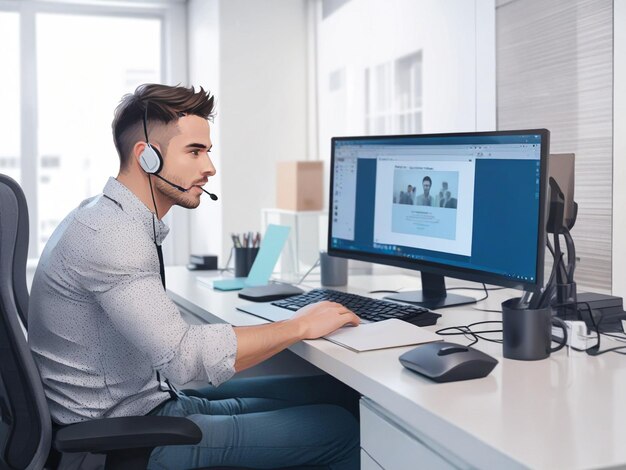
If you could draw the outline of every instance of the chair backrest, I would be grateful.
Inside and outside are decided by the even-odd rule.
[[[28,244],[28,211],[24,195],[19,185],[11,178],[0,174],[0,468],[43,468],[50,448],[51,430],[51,419],[39,373],[26,340],[26,313],[28,293],[25,278]],[[25,295],[26,299],[18,299]]]

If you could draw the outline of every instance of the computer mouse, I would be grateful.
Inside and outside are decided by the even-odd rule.
[[[401,355],[399,359],[403,366],[437,382],[448,382],[475,379],[487,376],[498,363],[496,359],[483,352],[468,346],[446,342],[434,342],[421,345]]]

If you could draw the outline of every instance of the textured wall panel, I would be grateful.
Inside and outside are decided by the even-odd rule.
[[[546,127],[551,131],[551,153],[575,152],[576,156],[576,199],[579,205],[578,219],[573,234],[579,260],[575,278],[582,289],[611,292],[612,146],[613,0],[499,0],[496,6],[497,127],[503,130],[508,129]]]

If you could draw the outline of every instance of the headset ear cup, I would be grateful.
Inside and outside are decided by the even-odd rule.
[[[145,172],[149,174],[158,174],[162,168],[163,162],[162,157],[158,149],[154,147],[149,143],[148,143],[140,156],[140,165]]]

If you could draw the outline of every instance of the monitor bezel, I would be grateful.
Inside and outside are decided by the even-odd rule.
[[[331,138],[331,149],[328,222],[327,253],[332,256],[432,273],[458,279],[530,291],[538,291],[543,287],[546,238],[547,195],[549,142],[550,132],[546,129],[525,129],[521,130],[509,130],[474,132],[417,134],[359,136],[344,136]],[[538,222],[536,269],[536,278],[534,282],[510,278],[497,274],[479,270],[423,260],[405,259],[383,254],[375,254],[359,251],[333,248],[332,243],[333,213],[332,208],[334,203],[333,197],[336,142],[355,140],[374,140],[461,137],[482,137],[529,134],[541,135],[540,158],[540,196]]]

